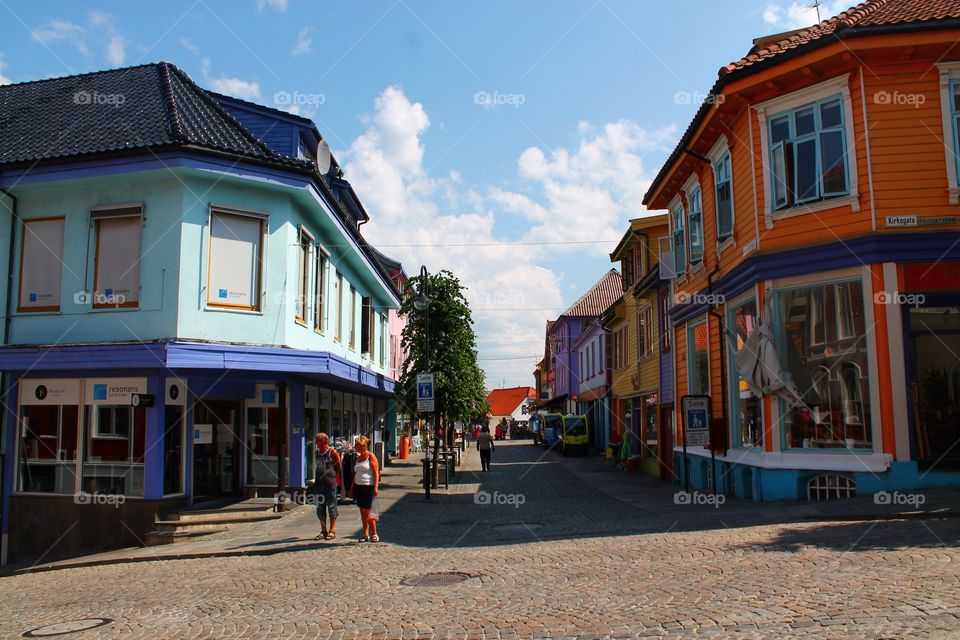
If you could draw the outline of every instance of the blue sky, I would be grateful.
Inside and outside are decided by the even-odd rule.
[[[583,293],[611,267],[607,255],[631,218],[645,214],[640,198],[724,64],[745,54],[755,37],[811,24],[817,19],[808,2],[555,0],[461,2],[402,0],[333,3],[291,0],[49,3],[0,1],[0,84],[162,60],[173,61],[204,87],[307,115],[316,121],[374,219],[363,230],[385,252],[402,260],[411,275],[425,262],[429,269],[450,268],[468,284],[488,386],[528,384],[542,344],[542,325]],[[820,9],[824,19],[849,5],[835,0]]]

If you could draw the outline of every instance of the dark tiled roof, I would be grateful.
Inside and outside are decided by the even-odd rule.
[[[726,84],[733,80],[775,64],[793,55],[801,55],[813,48],[826,45],[852,35],[868,34],[901,25],[914,25],[918,28],[932,28],[951,25],[960,26],[960,0],[867,0],[837,15],[808,28],[785,33],[781,39],[770,37],[761,39],[762,45],[756,46],[744,57],[720,68],[717,80],[709,92],[711,96],[719,95]],[[690,142],[694,133],[710,111],[714,101],[704,100],[676,147],[662,167],[644,196],[643,203],[647,204],[655,191]]]
[[[599,317],[615,302],[622,296],[622,278],[620,273],[612,268],[589,290],[563,313],[562,316],[585,317]]]
[[[0,86],[0,165],[72,158],[114,152],[182,146],[194,146],[255,161],[309,168],[311,163],[282,156],[272,151],[231,116],[203,89],[196,85],[186,73],[169,63],[161,62],[127,68]]]

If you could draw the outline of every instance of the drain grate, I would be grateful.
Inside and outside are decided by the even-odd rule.
[[[453,585],[467,580],[473,577],[469,574],[460,572],[451,571],[449,572],[434,572],[403,579],[400,583],[406,586],[421,587],[439,587]]]
[[[48,637],[69,634],[87,630],[111,624],[114,620],[106,618],[89,618],[56,623],[36,628],[23,633],[21,637],[31,638]]]

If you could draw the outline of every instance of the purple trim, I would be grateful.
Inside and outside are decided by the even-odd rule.
[[[227,371],[241,373],[251,372],[302,375],[306,379],[329,376],[374,390],[391,393],[395,386],[395,381],[377,372],[328,352],[300,350],[275,347],[179,342],[123,343],[59,346],[0,346],[0,371],[35,372],[49,375],[51,371],[66,372],[81,372],[130,369],[155,371],[159,369]]]
[[[907,263],[922,262],[960,261],[960,233],[953,231],[934,232],[906,232],[875,234],[846,240],[772,253],[752,256],[714,282],[714,293],[720,293],[731,299],[758,281],[802,275],[885,262]],[[675,326],[707,311],[706,304],[686,304],[681,307],[675,306],[670,309],[671,322]],[[698,293],[707,293],[705,289]]]

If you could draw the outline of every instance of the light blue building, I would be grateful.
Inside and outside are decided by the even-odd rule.
[[[38,556],[55,543],[57,553],[95,545],[136,544],[159,510],[208,499],[274,494],[279,484],[302,488],[312,464],[312,434],[322,430],[342,439],[358,433],[374,435],[387,413],[395,382],[389,376],[388,310],[399,308],[399,291],[359,231],[369,218],[313,123],[305,118],[205,91],[174,65],[163,63],[0,87],[0,251],[6,254],[10,277],[0,281],[6,311],[0,359],[5,407],[2,490],[4,551],[11,561]],[[77,504],[107,500],[101,496],[124,496],[119,505]]]

